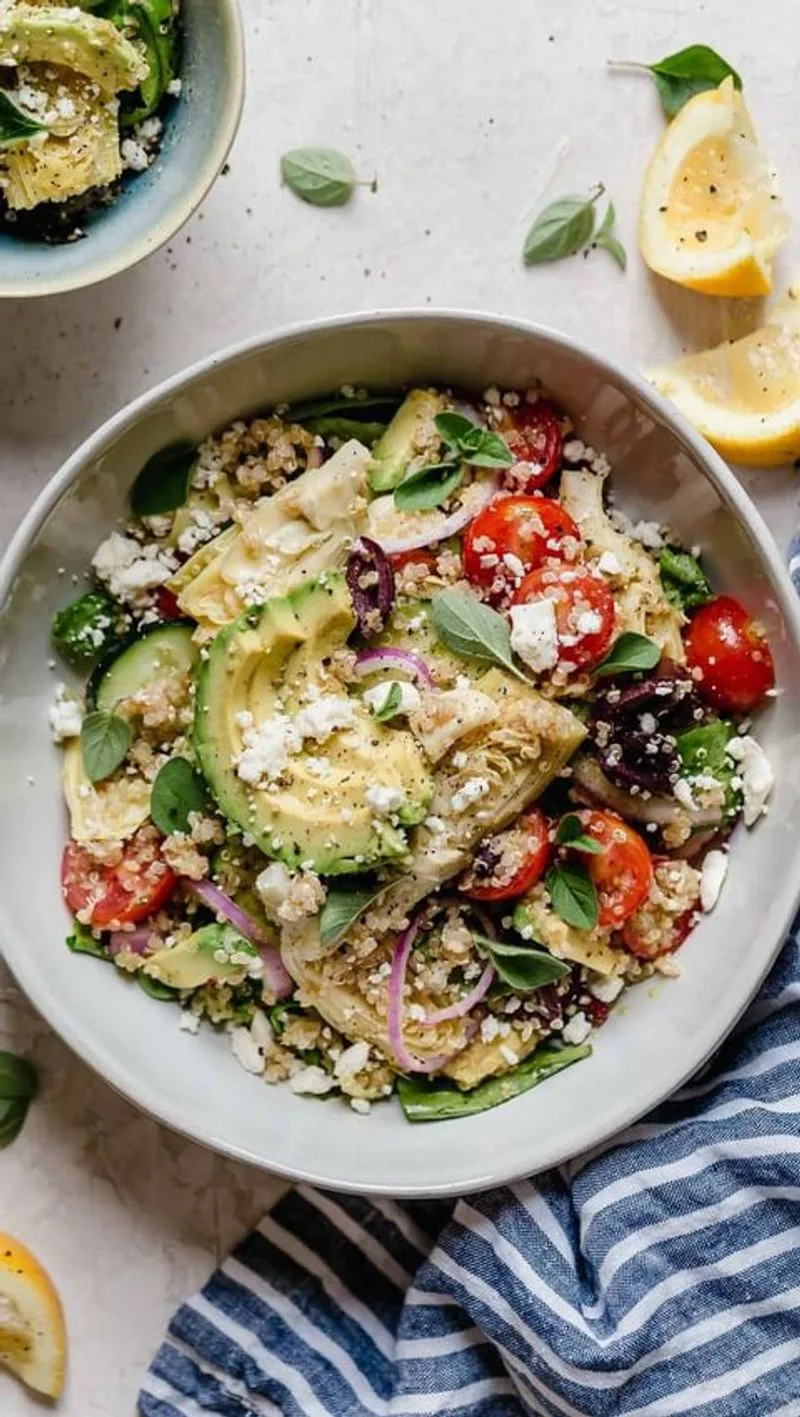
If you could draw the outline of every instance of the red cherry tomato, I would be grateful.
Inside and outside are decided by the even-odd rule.
[[[533,404],[524,403],[512,412],[513,428],[504,436],[518,463],[527,465],[527,471],[521,467],[511,470],[509,484],[526,494],[542,487],[553,478],[560,464],[564,442],[560,417],[552,404],[545,400],[539,400]]]
[[[720,596],[696,611],[685,634],[686,655],[690,668],[700,671],[697,686],[699,694],[713,706],[724,711],[746,713],[755,709],[775,681],[773,658],[765,637],[741,604],[732,596]]]
[[[483,901],[502,901],[524,894],[541,878],[547,866],[551,852],[547,819],[537,807],[519,819],[515,826],[495,836],[487,843],[490,859],[497,858],[497,863],[485,884],[473,867],[461,889],[472,899]],[[507,860],[515,863],[507,877],[503,865]]]
[[[647,900],[653,881],[653,861],[646,843],[623,819],[610,811],[585,809],[577,813],[585,833],[604,847],[602,854],[586,855],[582,858],[597,891],[599,903],[599,925],[619,928]]]
[[[162,620],[177,620],[183,618],[183,613],[173,592],[164,586],[156,588],[154,598],[157,611]]]
[[[126,843],[121,861],[113,866],[101,864],[79,843],[70,840],[64,851],[61,870],[62,891],[66,902],[73,914],[90,910],[90,924],[97,927],[112,928],[142,920],[159,908],[171,893],[176,883],[176,877],[160,857],[159,850],[161,838],[151,827],[143,827]]]
[[[432,574],[436,573],[437,566],[435,552],[422,548],[392,554],[388,558],[394,570],[398,571],[409,566],[419,566],[423,567]]]
[[[496,499],[475,517],[465,532],[463,547],[464,572],[469,581],[484,590],[490,600],[501,600],[514,590],[522,574],[547,560],[560,561],[575,558],[580,544],[580,532],[576,524],[559,502],[544,497],[519,494]]]
[[[645,941],[636,930],[637,923],[635,917],[625,924],[622,934],[623,943],[629,952],[640,958],[647,959],[654,959],[666,954],[672,953],[680,947],[697,922],[698,912],[694,907],[675,918],[662,944],[655,946]]]
[[[513,604],[518,605],[546,598],[553,600],[559,644],[558,664],[570,668],[585,668],[603,659],[613,638],[615,619],[615,608],[613,594],[602,576],[583,567],[557,567],[533,569],[522,581],[513,597]]]

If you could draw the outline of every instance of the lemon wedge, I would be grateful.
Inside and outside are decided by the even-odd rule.
[[[58,1398],[63,1391],[66,1353],[66,1334],[62,1307],[57,1293],[49,1277],[33,1255],[18,1241],[0,1232],[0,1365],[9,1369],[35,1391],[51,1398]]]
[[[682,358],[650,373],[649,379],[724,456],[749,466],[775,467],[800,457],[800,286],[791,289],[785,299],[776,304],[765,325],[739,340],[724,343],[710,350]]]
[[[656,148],[645,175],[640,211],[639,240],[643,258],[653,271],[685,287],[720,296],[757,296],[771,291],[771,260],[788,235],[788,218],[776,191],[775,178],[760,148],[741,94],[728,77],[718,88],[697,95],[686,103],[669,125]]]

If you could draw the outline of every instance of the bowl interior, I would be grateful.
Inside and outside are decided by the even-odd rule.
[[[593,1145],[649,1108],[702,1063],[737,1018],[774,956],[795,903],[800,851],[800,778],[790,769],[798,748],[797,696],[800,691],[800,633],[794,595],[767,533],[730,473],[646,391],[556,336],[486,318],[425,314],[330,323],[224,357],[166,386],[114,420],[70,461],[20,534],[5,563],[7,603],[0,622],[1,706],[0,848],[4,865],[0,936],[8,962],[31,997],[57,1030],[115,1086],[169,1124],[209,1144],[281,1172],[348,1189],[399,1194],[457,1193],[541,1169]],[[776,787],[769,815],[755,832],[736,831],[728,883],[716,911],[702,922],[681,953],[682,977],[633,989],[601,1033],[592,1058],[493,1112],[436,1127],[409,1127],[394,1104],[374,1108],[368,1120],[333,1102],[323,1106],[252,1078],[232,1059],[227,1040],[205,1029],[195,1039],[178,1030],[176,1009],[151,1000],[100,962],[70,955],[63,945],[68,919],[58,891],[58,865],[66,829],[59,789],[59,754],[48,742],[47,712],[60,671],[48,667],[50,616],[76,593],[96,545],[125,513],[127,487],[149,454],[172,440],[198,438],[233,418],[281,400],[321,393],[346,382],[380,387],[426,379],[481,390],[491,383],[523,388],[540,377],[572,416],[580,433],[611,458],[618,501],[631,515],[668,520],[690,545],[699,543],[718,587],[733,590],[766,625],[775,655],[780,692],[757,727],[776,769]]]
[[[61,246],[22,240],[0,231],[0,297],[50,294],[92,284],[129,267],[158,249],[186,221],[213,183],[235,136],[243,95],[242,43],[236,0],[182,0],[182,20],[184,43],[181,73],[183,88],[180,101],[168,103],[163,144],[155,163],[143,174],[127,174],[119,200],[92,216],[83,239]]]

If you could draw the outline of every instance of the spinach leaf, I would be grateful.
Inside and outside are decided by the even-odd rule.
[[[348,422],[377,420],[387,425],[402,402],[402,397],[391,394],[379,394],[361,397],[357,393],[351,398],[337,393],[305,401],[290,406],[285,416],[287,421],[306,426],[315,421],[332,417],[344,419]]]
[[[146,994],[159,1001],[173,1001],[180,998],[180,991],[169,986],[138,969],[134,976],[138,984]]]
[[[359,918],[385,891],[388,883],[379,883],[364,877],[343,877],[329,887],[325,902],[320,917],[320,941],[325,946],[339,942]]]
[[[591,1054],[591,1046],[561,1047],[544,1043],[513,1069],[502,1076],[488,1079],[466,1093],[445,1079],[426,1080],[417,1075],[399,1077],[397,1084],[398,1097],[406,1118],[411,1122],[441,1121],[477,1114],[499,1105],[521,1094],[567,1067]]]
[[[528,682],[524,674],[519,671],[513,661],[508,624],[504,617],[470,594],[453,589],[438,592],[432,602],[432,619],[438,638],[457,656],[498,665],[505,669],[523,682]]]
[[[207,806],[207,793],[203,778],[184,757],[175,757],[166,762],[159,771],[153,783],[150,804],[150,814],[156,827],[167,836],[176,833],[188,833],[190,829],[190,814],[203,812]]]
[[[665,593],[670,603],[686,613],[712,600],[714,595],[709,582],[698,559],[688,552],[675,550],[667,547],[662,551],[659,562],[660,576]]]
[[[658,664],[662,654],[661,647],[649,637],[633,632],[624,632],[614,642],[607,656],[593,671],[596,676],[614,675],[624,672],[634,672],[653,668]]]
[[[89,927],[75,919],[72,931],[66,938],[66,945],[74,953],[90,955],[107,962],[111,959],[110,953],[102,941],[96,938]]]
[[[464,467],[462,463],[444,462],[440,464],[431,464],[418,469],[396,487],[393,494],[395,505],[403,511],[416,511],[432,509],[446,502],[461,484],[464,474]]]
[[[10,1145],[19,1133],[25,1121],[30,1103],[38,1091],[38,1078],[35,1070],[29,1062],[6,1050],[0,1050],[0,1148]]]
[[[147,462],[137,476],[132,487],[130,497],[132,511],[138,517],[167,514],[183,505],[187,497],[190,477],[196,460],[196,448],[187,442],[178,442],[158,451]]]
[[[124,719],[110,712],[95,710],[84,717],[81,727],[80,739],[84,768],[91,782],[101,781],[111,775],[124,760],[131,745],[132,735],[129,723]]]
[[[579,929],[592,929],[598,921],[599,907],[595,886],[585,869],[579,864],[560,862],[553,865],[547,873],[546,882],[554,911],[568,924]]]
[[[117,637],[118,608],[105,591],[95,590],[85,593],[57,613],[53,619],[51,633],[54,645],[65,661],[75,668],[85,670],[91,668],[98,659],[106,653]]]
[[[344,416],[327,415],[306,420],[304,425],[308,431],[326,440],[337,439],[341,444],[355,438],[371,449],[387,429],[388,423],[376,421],[361,420]]]

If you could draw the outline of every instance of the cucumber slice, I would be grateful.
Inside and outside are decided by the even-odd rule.
[[[101,662],[92,674],[87,687],[87,697],[90,707],[109,712],[122,700],[131,697],[155,680],[162,679],[172,674],[191,675],[198,660],[198,650],[192,638],[195,627],[193,622],[181,620],[152,626],[137,634]]]

